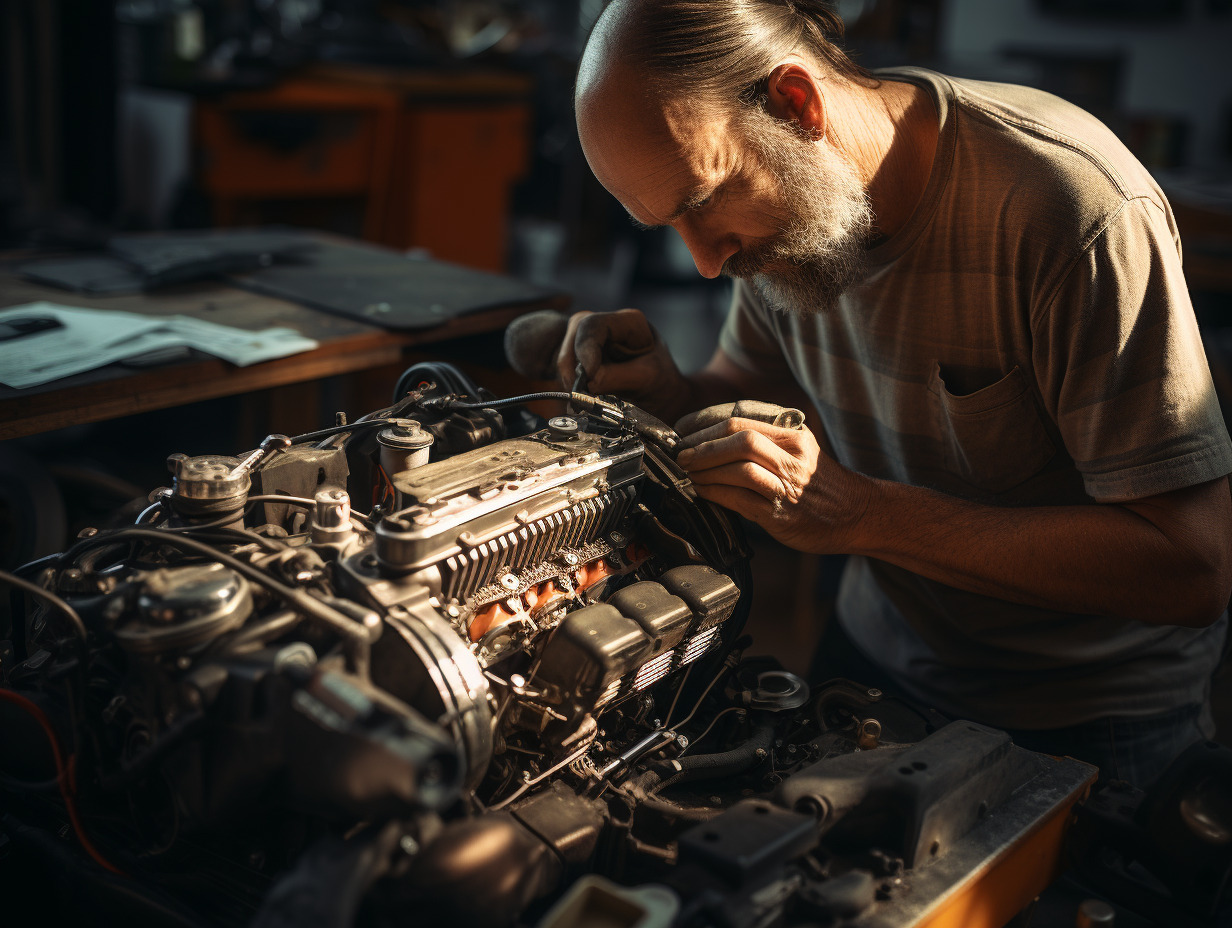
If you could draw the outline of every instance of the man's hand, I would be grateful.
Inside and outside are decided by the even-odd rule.
[[[674,362],[667,347],[641,312],[633,308],[610,313],[578,312],[571,317],[556,360],[559,378],[568,390],[572,388],[580,365],[585,375],[581,388],[587,392],[619,395],[656,414],[666,409],[665,400],[691,391],[691,387]]]
[[[857,530],[868,501],[867,479],[840,466],[820,450],[816,437],[806,428],[785,428],[750,419],[733,418],[693,433],[691,429],[695,414],[676,423],[682,439],[677,461],[689,474],[701,497],[734,511],[761,526],[778,541],[798,550],[819,553],[838,553],[855,549]]]
[[[1127,503],[1008,508],[964,500],[924,488],[864,476],[844,468],[820,451],[811,432],[735,418],[687,435],[682,442],[677,462],[689,472],[700,496],[751,519],[784,544],[804,552],[865,554],[969,592],[1066,612],[1102,615],[1159,624],[1201,627],[1214,622],[1227,604],[1232,584],[1232,498],[1227,477]],[[688,434],[691,416],[677,424],[677,431]]]

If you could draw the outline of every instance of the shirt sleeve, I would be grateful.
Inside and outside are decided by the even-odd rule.
[[[737,366],[754,373],[781,367],[784,359],[784,353],[776,329],[769,315],[769,311],[747,282],[737,279],[735,283],[728,315],[720,334],[719,346]]]
[[[1179,251],[1166,208],[1147,196],[1127,200],[1081,252],[1052,297],[1032,318],[1033,362],[1041,395],[1092,498],[1104,502],[1132,500],[1205,482],[1232,473],[1232,447],[1218,403],[1182,271]]]

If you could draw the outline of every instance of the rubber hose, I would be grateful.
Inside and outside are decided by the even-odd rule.
[[[666,767],[675,771],[658,785],[658,791],[679,783],[732,776],[747,771],[761,761],[768,753],[774,741],[774,728],[767,722],[758,725],[749,739],[735,748],[722,753],[686,756],[658,767],[659,771]]]

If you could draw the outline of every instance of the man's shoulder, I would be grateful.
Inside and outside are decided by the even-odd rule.
[[[930,88],[952,133],[950,139],[959,175],[954,179],[961,185],[974,185],[993,196],[997,183],[1040,209],[1062,210],[1079,220],[1097,221],[1120,209],[1127,200],[1143,197],[1166,209],[1166,199],[1149,173],[1109,128],[1085,110],[1049,93],[1031,87],[952,77],[914,68],[887,71],[887,76],[910,80]]]
[[[1067,179],[1089,183],[1106,183],[1111,189],[1107,192],[1123,199],[1158,195],[1159,191],[1149,173],[1109,128],[1085,110],[1049,93],[1030,87],[950,78],[955,90],[955,101],[961,115],[968,117],[969,131],[978,132],[978,125],[1049,162]]]
[[[1176,243],[1175,225],[1164,194],[1147,171],[1112,132],[1091,114],[1057,97],[1035,88],[950,77],[918,69],[897,69],[886,76],[910,80],[930,89],[937,103],[942,123],[938,154],[947,177],[937,203],[948,227],[963,227],[975,240],[999,242],[1001,252],[1017,254],[1021,261],[1056,270],[1094,244],[1109,225],[1136,214],[1135,202],[1163,218],[1164,237]]]

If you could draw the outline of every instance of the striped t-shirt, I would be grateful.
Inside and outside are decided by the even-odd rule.
[[[918,68],[879,71],[880,79],[909,81],[930,90],[939,113],[940,133],[929,184],[907,226],[869,253],[870,271],[831,311],[805,315],[772,312],[740,281],[720,344],[734,362],[754,372],[786,365],[819,409],[819,439],[840,463],[860,472],[1001,506],[1080,505],[1132,500],[1208,481],[1232,473],[1232,447],[1217,403],[1181,268],[1180,244],[1170,207],[1149,174],[1104,125],[1085,112],[1051,95],[1023,87],[953,79]],[[900,678],[908,692],[944,711],[1011,728],[1052,728],[1106,716],[1143,716],[1204,700],[1227,620],[1201,630],[1045,610],[965,592],[875,559],[850,559],[837,603],[842,626],[868,656]]]

